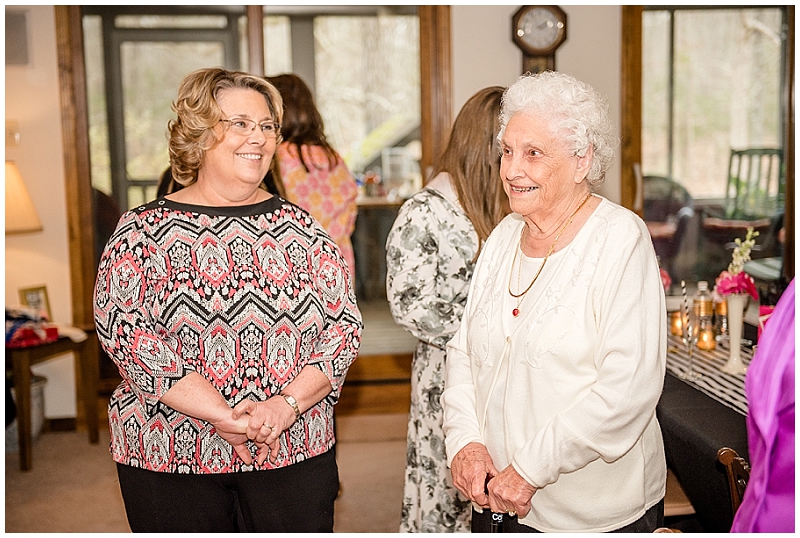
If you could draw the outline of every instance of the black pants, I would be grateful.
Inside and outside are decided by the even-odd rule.
[[[621,533],[627,533],[644,532],[651,533],[656,529],[663,526],[664,516],[664,499],[652,507],[639,519],[625,526],[610,532]],[[473,509],[472,514],[471,532],[476,533],[481,533],[492,532],[491,527],[491,514],[487,509],[480,513]],[[519,523],[518,518],[504,514],[502,528],[498,531],[493,532],[541,532],[529,526]]]
[[[339,485],[338,471],[334,451],[330,450],[324,454],[284,468],[270,470],[209,475],[198,475],[155,472],[118,464],[118,476],[129,524],[133,532],[332,532],[334,504]]]

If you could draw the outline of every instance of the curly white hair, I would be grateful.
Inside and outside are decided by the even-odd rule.
[[[610,116],[608,100],[591,86],[567,74],[553,71],[547,71],[537,74],[525,74],[506,90],[502,102],[498,140],[502,140],[507,124],[514,115],[520,112],[527,114],[543,116],[552,120],[554,131],[563,134],[565,140],[577,156],[583,156],[591,145],[594,150],[594,156],[587,178],[590,188],[595,189],[601,185],[609,168],[614,160],[614,152],[619,143]]]

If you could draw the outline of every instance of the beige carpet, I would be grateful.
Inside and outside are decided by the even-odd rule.
[[[90,445],[85,432],[46,432],[34,444],[33,470],[20,472],[18,452],[7,452],[5,467],[5,532],[90,532],[121,533],[130,532],[125,515],[114,464],[108,452],[109,435],[107,429],[101,429],[99,445]],[[339,437],[337,452],[342,492],[336,503],[334,531],[341,533],[370,532],[392,533],[398,531],[402,496],[407,415],[360,415],[337,417],[337,433]]]
[[[412,353],[415,349],[418,341],[408,332],[396,325],[390,311],[388,301],[374,301],[372,302],[360,302],[358,306],[362,315],[364,326],[359,352],[360,357],[366,357],[373,355]]]

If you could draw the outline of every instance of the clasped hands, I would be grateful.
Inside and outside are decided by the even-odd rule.
[[[262,464],[268,456],[272,462],[276,462],[280,446],[279,438],[282,432],[289,428],[295,420],[294,412],[281,396],[276,395],[263,402],[257,402],[247,399],[243,400],[232,409],[228,417],[224,417],[219,421],[212,423],[219,435],[231,445],[242,460],[247,464],[252,464],[252,456],[246,444],[247,440],[253,441],[257,448],[257,463]]]
[[[531,499],[537,489],[529,483],[510,465],[501,471],[496,469],[485,446],[481,443],[471,442],[458,452],[451,463],[451,471],[455,487],[476,505],[494,512],[516,514],[524,518],[531,509]]]

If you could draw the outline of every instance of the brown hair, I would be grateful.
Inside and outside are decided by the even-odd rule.
[[[452,127],[448,144],[443,154],[439,158],[432,177],[441,172],[449,173],[455,188],[460,205],[476,230],[479,240],[479,252],[483,243],[494,228],[510,211],[507,197],[502,187],[500,176],[500,152],[497,140],[499,129],[499,115],[504,88],[499,86],[492,86],[480,90],[467,101],[460,111]]]
[[[282,74],[265,78],[280,92],[284,105],[284,113],[281,131],[284,140],[297,146],[308,145],[321,147],[328,156],[329,167],[333,168],[339,159],[338,155],[328,142],[324,133],[324,122],[316,106],[310,89],[300,77],[294,74]],[[309,165],[304,161],[301,153],[301,161],[308,172]]]
[[[283,110],[281,95],[273,86],[261,78],[237,71],[230,71],[220,68],[207,68],[197,70],[186,76],[179,87],[177,99],[172,103],[172,109],[178,117],[168,123],[170,164],[174,181],[183,186],[189,186],[197,180],[198,171],[203,163],[205,152],[220,141],[220,133],[214,128],[224,117],[217,101],[220,92],[229,89],[252,89],[262,94],[266,101],[273,121],[281,125]]]

